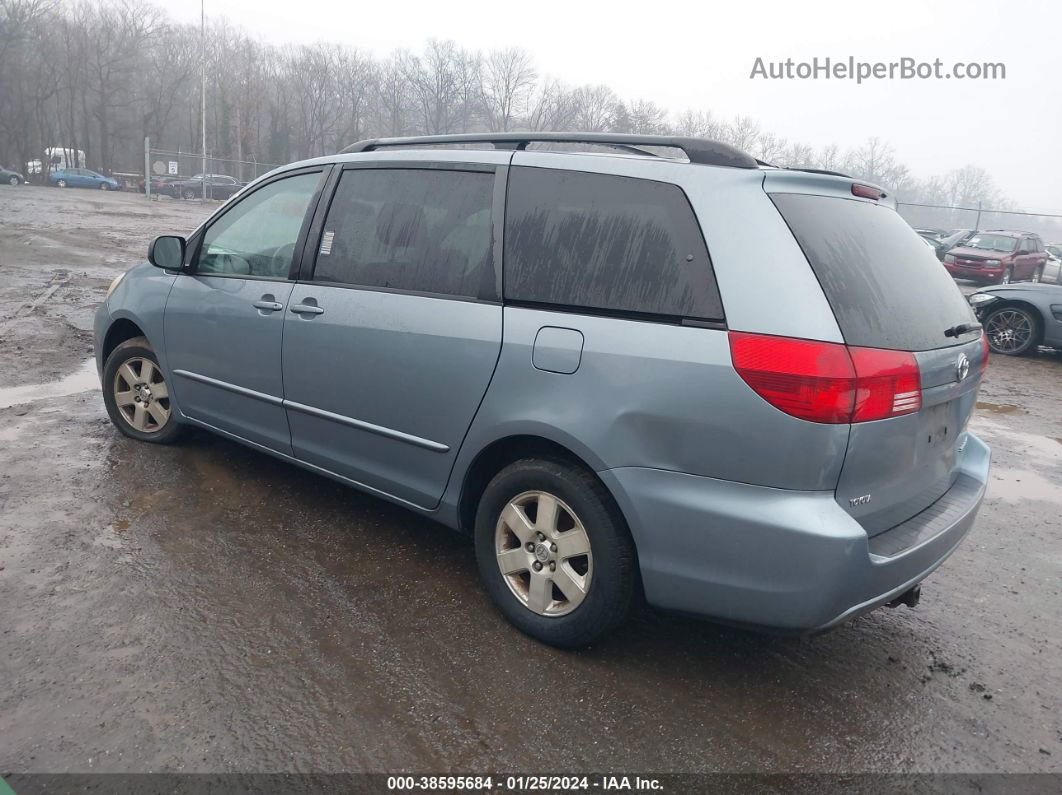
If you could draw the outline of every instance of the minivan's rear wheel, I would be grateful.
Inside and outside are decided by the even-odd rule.
[[[182,436],[186,429],[177,422],[172,406],[169,388],[152,348],[143,336],[122,343],[109,355],[104,367],[102,386],[105,404],[112,423],[124,434],[137,440],[163,444],[172,443]]]
[[[1013,355],[1021,355],[1027,353],[1038,345],[1040,333],[1038,319],[1028,310],[1015,306],[1000,308],[990,313],[985,319],[984,323],[991,351],[998,354]]]
[[[633,542],[617,506],[599,480],[589,471],[558,459],[525,459],[507,466],[490,481],[479,503],[475,526],[477,562],[489,594],[506,618],[522,631],[548,644],[570,648],[589,644],[614,629],[627,616],[632,603],[635,579]]]

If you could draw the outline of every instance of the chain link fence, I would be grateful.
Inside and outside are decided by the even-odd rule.
[[[164,196],[181,199],[214,200],[224,200],[229,198],[241,187],[281,165],[252,159],[219,158],[207,155],[205,161],[202,153],[161,149],[152,147],[149,141],[145,141],[144,170],[138,181],[138,188],[150,198],[155,199]]]
[[[1017,211],[987,208],[980,206],[958,206],[904,202],[897,201],[897,210],[914,228],[947,231],[959,229],[986,230],[1009,230],[1037,233],[1046,244],[1062,241],[1062,213]]]

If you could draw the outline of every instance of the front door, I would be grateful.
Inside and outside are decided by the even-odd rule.
[[[217,429],[284,453],[291,454],[290,436],[282,403],[284,394],[281,366],[281,344],[285,312],[294,282],[288,278],[323,176],[318,169],[270,181],[247,195],[209,222],[189,272],[176,278],[167,302],[164,321],[166,351],[177,401],[184,415]]]
[[[502,317],[494,270],[493,205],[496,178],[492,166],[479,171],[464,166],[428,168],[348,168],[342,174],[322,228],[313,278],[296,284],[286,312],[283,347],[286,404],[295,457],[426,509],[435,506],[442,495],[457,452],[490,381],[501,345]]]

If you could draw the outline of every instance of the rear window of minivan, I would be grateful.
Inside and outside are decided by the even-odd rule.
[[[516,166],[510,171],[504,239],[504,292],[507,300],[671,319],[722,320],[723,311],[708,252],[697,220],[683,191],[677,185],[622,176]]]
[[[846,343],[856,346],[911,351],[929,350],[969,342],[970,337],[947,337],[944,330],[977,320],[953,279],[911,227],[891,208],[859,200],[815,195],[773,193],[771,198],[793,233],[817,277],[832,308]]]

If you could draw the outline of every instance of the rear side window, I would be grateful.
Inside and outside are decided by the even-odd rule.
[[[504,291],[507,299],[568,307],[708,319],[722,319],[723,312],[710,260],[698,223],[683,192],[676,185],[618,176],[525,167],[511,169],[506,214]]]
[[[855,200],[802,194],[772,194],[771,198],[790,227],[816,275],[833,310],[844,339],[849,345],[912,351],[928,350],[968,342],[969,338],[945,337],[944,330],[965,323],[977,323],[972,311],[948,272],[901,217],[888,207]]]
[[[383,288],[464,297],[497,298],[493,266],[491,213],[494,178],[493,173],[432,169],[350,169],[343,173],[327,215],[316,261],[314,280],[372,288]]]

